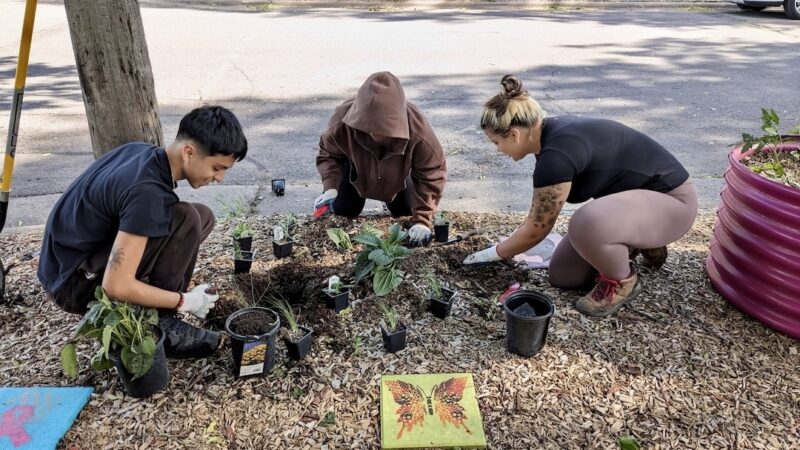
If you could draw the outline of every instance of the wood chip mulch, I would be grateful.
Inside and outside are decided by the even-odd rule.
[[[304,222],[292,258],[273,259],[269,231],[280,217],[231,218],[220,224],[201,249],[194,282],[214,282],[221,290],[221,300],[205,326],[221,328],[227,315],[245,305],[264,303],[271,295],[280,295],[294,303],[301,323],[315,328],[313,352],[301,362],[290,361],[281,342],[273,372],[265,378],[234,379],[228,346],[213,357],[194,361],[170,361],[171,382],[167,390],[145,401],[126,397],[114,372],[95,373],[89,368],[90,342],[79,345],[81,369],[77,382],[71,382],[60,372],[59,353],[80,318],[62,312],[46,300],[35,275],[41,232],[5,233],[0,237],[3,264],[13,263],[0,313],[0,386],[95,386],[94,395],[58,447],[62,449],[308,449],[379,448],[379,381],[382,374],[456,372],[473,372],[489,449],[614,449],[619,436],[633,436],[645,449],[800,449],[800,344],[746,317],[712,290],[703,268],[715,215],[705,211],[685,237],[670,246],[666,265],[656,272],[642,272],[644,290],[636,301],[612,317],[601,321],[582,316],[571,305],[581,293],[562,291],[549,287],[544,270],[523,270],[503,262],[478,269],[461,267],[461,259],[514,230],[522,215],[450,213],[457,231],[480,227],[484,234],[450,246],[417,250],[401,265],[407,277],[399,289],[386,297],[409,327],[408,348],[396,354],[385,353],[378,326],[379,314],[374,295],[366,286],[357,287],[351,309],[338,315],[327,309],[320,291],[324,279],[333,274],[352,275],[355,252],[338,251],[324,234],[327,227],[340,226],[352,234],[366,221],[385,230],[392,220],[385,216]],[[553,296],[556,306],[545,348],[531,359],[514,356],[505,351],[505,318],[493,299],[515,281]],[[451,317],[441,320],[428,313],[419,274],[429,267],[460,292]],[[258,252],[250,275],[233,276],[230,229],[242,219],[255,227]],[[556,228],[563,233],[568,219],[560,219]]]

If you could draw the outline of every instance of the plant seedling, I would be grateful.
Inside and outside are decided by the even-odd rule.
[[[762,128],[764,135],[757,137],[746,133],[742,133],[742,153],[754,149],[754,155],[760,152],[768,156],[768,161],[762,162],[749,161],[752,157],[744,158],[753,172],[786,185],[800,188],[800,181],[795,177],[791,176],[791,171],[787,171],[784,165],[783,158],[787,157],[800,159],[800,146],[795,150],[789,152],[775,151],[788,143],[786,136],[782,135],[780,129],[780,120],[775,110],[762,108]],[[794,134],[800,134],[800,125],[796,125],[789,133]]]
[[[355,269],[356,283],[372,275],[373,290],[377,296],[385,296],[397,288],[402,281],[404,273],[396,268],[396,263],[410,253],[409,249],[400,244],[407,237],[407,233],[400,225],[395,223],[389,229],[389,236],[385,239],[375,236],[374,230],[368,230],[354,237],[353,240],[364,245],[364,249],[357,255]]]
[[[353,245],[348,234],[341,228],[331,228],[326,230],[328,236],[331,241],[335,244],[338,249],[343,250],[353,250]]]
[[[449,224],[449,222],[447,219],[446,213],[443,211],[439,211],[435,214],[434,219],[434,225],[442,225]]]
[[[76,341],[83,339],[96,339],[101,346],[91,359],[91,367],[101,372],[114,366],[111,357],[115,355],[119,357],[124,367],[131,375],[134,380],[146,374],[152,366],[157,348],[156,338],[151,330],[159,323],[157,310],[150,308],[144,308],[110,299],[101,287],[97,287],[95,294],[96,300],[89,303],[88,310],[79,324],[74,337],[61,350],[61,361],[63,370],[68,377],[74,379],[77,375]]]
[[[397,313],[395,309],[382,301],[378,301],[377,303],[380,311],[382,315],[384,324],[385,324],[387,332],[392,332],[396,331],[399,322],[399,318]]]
[[[304,335],[298,323],[296,315],[291,306],[285,298],[274,297],[269,302],[281,315],[285,320],[286,326],[283,330],[286,338],[294,342],[298,341]]]
[[[328,287],[322,290],[327,294],[326,304],[329,308],[333,309],[338,313],[348,308],[349,306],[349,289],[353,285],[347,285],[342,282],[338,276],[334,275],[328,279]]]
[[[378,301],[378,306],[381,311],[383,318],[381,325],[381,332],[385,347],[389,352],[393,353],[403,349],[406,345],[406,335],[407,329],[399,320],[396,310],[382,301]]]
[[[450,224],[444,212],[439,210],[434,217],[433,223],[434,225],[434,237],[436,242],[443,243],[448,241],[449,237]]]
[[[231,234],[234,239],[239,239],[243,238],[252,237],[253,233],[252,229],[248,223],[244,222],[240,222],[233,230]]]

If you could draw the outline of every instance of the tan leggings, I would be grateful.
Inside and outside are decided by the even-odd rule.
[[[661,247],[678,240],[691,228],[697,213],[697,196],[695,188],[690,179],[682,185],[667,193],[644,190],[632,190],[606,196],[591,201],[577,210],[570,219],[567,233],[555,250],[549,266],[549,280],[553,286],[565,289],[574,289],[589,285],[599,272],[608,278],[620,280],[630,276],[629,253],[630,248],[646,249]]]

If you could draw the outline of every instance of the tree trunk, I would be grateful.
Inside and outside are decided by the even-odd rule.
[[[64,0],[75,57],[87,115],[94,154],[96,158],[123,144],[136,141],[143,141],[163,146],[163,138],[152,73],[138,1],[134,0]]]

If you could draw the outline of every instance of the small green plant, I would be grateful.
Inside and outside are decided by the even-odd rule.
[[[760,153],[766,156],[768,160],[763,162],[752,160],[752,157],[745,158],[750,169],[755,173],[790,186],[800,187],[800,178],[786,170],[784,163],[786,158],[794,158],[795,162],[800,159],[800,146],[795,150],[789,152],[773,151],[789,143],[780,130],[780,120],[775,110],[762,108],[762,124],[761,128],[764,134],[757,137],[746,133],[742,133],[742,153],[754,149],[754,155]],[[790,134],[800,134],[800,124],[789,131]]]
[[[360,230],[359,235],[371,235],[377,238],[383,238],[383,232],[379,229],[368,223],[362,225]]]
[[[335,244],[338,249],[345,250],[353,250],[353,245],[348,234],[341,228],[331,228],[326,230],[327,234],[331,241]]]
[[[346,290],[352,288],[353,285],[344,284],[341,280],[340,281],[337,276],[337,281],[330,282],[328,287],[323,290],[328,293],[332,295],[336,295],[340,294]]]
[[[291,338],[297,338],[301,337],[302,331],[298,323],[296,315],[291,306],[286,299],[279,297],[273,297],[269,302],[281,315],[285,319],[286,329]]]
[[[396,310],[392,307],[382,301],[378,301],[377,303],[382,315],[385,324],[388,332],[392,332],[396,330],[399,322],[399,318]]]
[[[424,272],[423,277],[425,283],[428,287],[429,293],[433,298],[438,299],[442,298],[442,283],[433,270],[429,268],[429,269]]]
[[[77,378],[77,364],[76,341],[83,339],[96,339],[101,346],[91,359],[91,367],[101,372],[114,366],[110,357],[119,357],[126,370],[132,375],[132,379],[140,378],[151,369],[157,347],[153,329],[159,323],[157,310],[150,308],[145,308],[109,299],[102,287],[98,287],[95,292],[96,300],[89,303],[88,310],[79,324],[73,339],[62,348],[61,355],[62,368],[67,376],[72,379]]]
[[[291,394],[292,398],[296,400],[300,399],[302,397],[306,394],[306,391],[298,386],[294,386],[292,389]]]
[[[445,225],[449,222],[448,221],[447,217],[444,211],[437,211],[437,212],[434,217],[434,225]]]
[[[621,450],[640,450],[641,448],[640,444],[633,438],[629,436],[622,436],[618,438],[617,443],[620,449]]]
[[[370,232],[360,234],[354,237],[354,241],[364,244],[364,249],[357,255],[355,268],[356,282],[371,276],[374,291],[377,296],[385,296],[397,288],[402,281],[404,273],[396,267],[398,261],[408,255],[410,251],[400,243],[407,237],[407,232],[398,224],[393,224],[389,229],[389,237],[383,239]]]
[[[240,222],[233,230],[231,234],[234,239],[246,238],[247,237],[252,237],[253,233],[252,229],[248,223],[244,222]]]
[[[319,426],[326,427],[331,425],[335,423],[335,412],[331,411],[327,413],[326,414],[323,419],[319,422]]]
[[[252,208],[245,198],[241,196],[231,199],[225,197],[221,194],[216,194],[215,199],[220,206],[221,213],[220,214],[220,221],[223,222],[230,219],[246,216]]]
[[[360,352],[363,347],[363,338],[360,336],[356,336],[353,338],[352,347],[352,353],[355,354],[361,353]]]
[[[297,217],[293,214],[289,213],[280,225],[283,231],[285,241],[295,241],[297,231],[299,227],[300,223]]]

